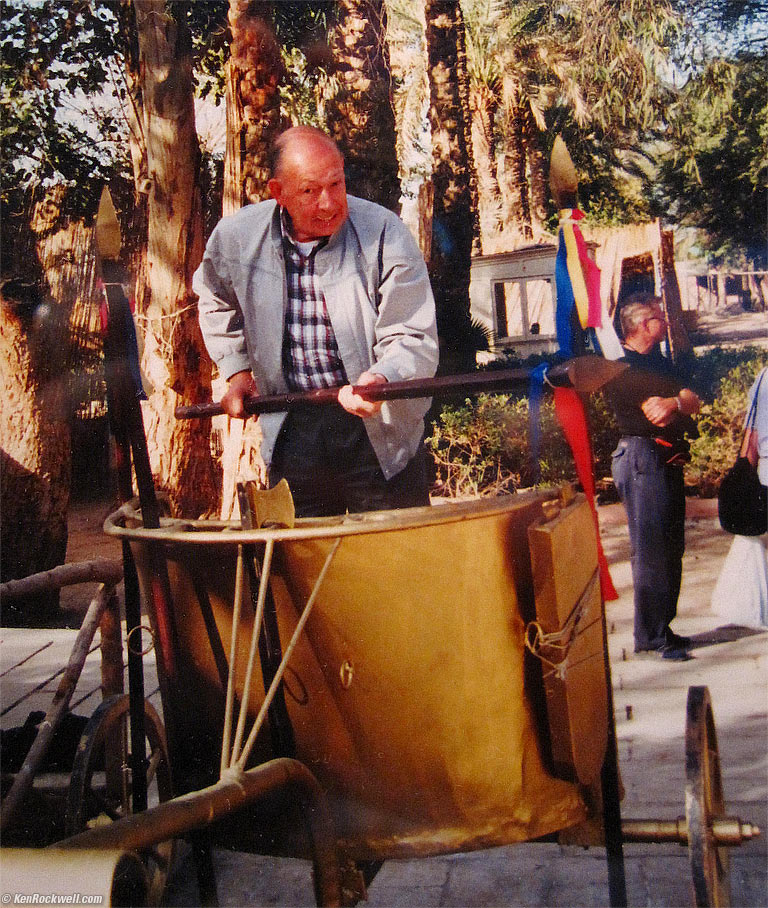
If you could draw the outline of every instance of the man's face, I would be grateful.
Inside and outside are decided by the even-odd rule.
[[[302,137],[285,149],[278,174],[268,184],[272,196],[290,215],[294,240],[303,242],[330,236],[338,230],[347,218],[348,212],[343,160],[334,147],[327,143],[310,137]]]
[[[645,328],[654,344],[658,343],[666,336],[667,330],[667,321],[662,309],[660,306],[654,306],[644,321]]]

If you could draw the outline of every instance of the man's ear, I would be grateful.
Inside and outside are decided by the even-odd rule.
[[[282,186],[281,181],[275,178],[271,178],[268,182],[267,186],[271,196],[278,204],[281,204]]]

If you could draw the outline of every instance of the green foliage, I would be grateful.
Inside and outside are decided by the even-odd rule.
[[[19,206],[19,196],[32,185],[48,182],[64,182],[71,187],[67,203],[75,208],[88,206],[93,193],[93,185],[109,173],[112,160],[104,145],[89,130],[82,120],[72,115],[72,98],[77,91],[95,91],[105,80],[105,57],[114,50],[113,38],[117,23],[109,11],[99,6],[94,14],[87,2],[73,2],[63,11],[60,4],[45,0],[34,4],[0,3],[0,19],[3,23],[0,38],[0,102],[2,113],[0,135],[3,151],[3,167],[0,173],[0,196],[4,206]]]
[[[752,364],[763,362],[768,355],[765,350],[749,346],[738,346],[736,347],[712,347],[696,354],[691,366],[691,383],[704,403],[712,403],[721,395],[721,383],[731,374],[743,368],[752,368]]]
[[[699,437],[691,442],[691,462],[686,471],[687,484],[694,487],[705,497],[714,495],[724,474],[732,465],[736,457],[742,436],[748,392],[759,371],[768,365],[768,353],[764,350],[747,349],[738,351],[713,351],[710,362],[706,364],[709,381],[717,381],[717,390],[702,407],[698,419]]]
[[[541,441],[538,464],[532,461],[529,437],[529,403],[526,397],[483,394],[460,405],[445,405],[426,442],[437,466],[437,494],[449,497],[499,495],[539,484],[549,485],[576,480],[576,471],[568,445],[558,424],[551,397],[543,399],[540,410]],[[615,423],[601,395],[594,395],[588,406],[588,420],[595,429],[592,434],[596,461],[601,472],[610,471],[610,453],[616,441]]]
[[[716,262],[764,268],[766,264],[765,219],[768,190],[768,96],[765,90],[765,75],[768,64],[768,50],[758,54],[744,55],[735,61],[715,60],[685,87],[677,104],[670,109],[670,125],[665,139],[668,149],[660,170],[661,183],[660,206],[680,224],[703,229],[709,237],[708,250]]]

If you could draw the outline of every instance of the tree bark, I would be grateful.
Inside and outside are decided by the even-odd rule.
[[[519,233],[525,242],[530,242],[533,237],[530,200],[530,190],[527,174],[526,147],[524,137],[523,114],[519,101],[519,92],[508,76],[504,78],[505,109],[507,124],[507,142],[505,152],[505,161],[504,178],[506,203],[504,213],[504,227]]]
[[[258,4],[258,15],[254,15],[254,5],[248,0],[230,0],[229,21],[232,33],[230,57],[226,65],[227,90],[226,94],[227,140],[225,166],[223,215],[233,214],[244,205],[269,198],[267,150],[285,125],[281,115],[279,90],[286,76],[280,50],[271,25],[271,3]],[[220,516],[229,520],[237,511],[236,480],[241,479],[265,483],[266,468],[260,453],[261,431],[257,420],[233,420],[223,416],[214,418],[214,428],[221,441],[221,460],[223,477]],[[226,388],[222,381],[213,396],[220,399]]]
[[[540,133],[529,103],[526,103],[522,112],[523,135],[529,174],[530,204],[531,226],[534,239],[546,231],[546,225],[548,213],[549,191],[547,180],[547,164],[541,148]]]
[[[267,186],[269,178],[267,151],[284,124],[281,117],[279,88],[285,76],[280,48],[271,25],[271,3],[259,3],[257,16],[253,14],[254,4],[249,0],[230,0],[229,19],[232,36],[230,58],[227,64],[227,145],[225,167],[224,214],[231,214],[247,203],[257,202],[269,197]]]
[[[498,102],[496,94],[485,84],[478,84],[473,90],[470,95],[472,118],[472,144],[473,154],[477,175],[482,252],[494,252],[493,243],[500,233],[502,203],[496,163],[496,146],[494,123]]]
[[[399,209],[401,189],[396,151],[395,117],[393,103],[389,50],[386,41],[386,10],[383,0],[341,0],[337,5],[338,23],[331,33],[330,45],[339,88],[336,94],[326,102],[326,118],[328,130],[344,154],[348,191],[395,211]]]
[[[674,261],[674,234],[672,230],[660,230],[660,261],[662,298],[669,323],[668,331],[671,353],[674,359],[692,352],[693,347],[684,322],[681,297]]]
[[[169,494],[174,514],[193,517],[210,512],[218,497],[219,478],[212,462],[209,419],[193,427],[174,420],[175,405],[198,402],[210,396],[211,365],[200,335],[194,298],[191,292],[191,277],[203,254],[203,223],[198,182],[200,155],[195,129],[190,37],[184,22],[184,3],[165,4],[164,0],[134,0],[139,46],[149,185],[147,270],[147,292],[138,315],[144,329],[144,370],[154,388],[143,412],[154,477]]]
[[[469,293],[470,274],[473,245],[479,237],[476,184],[471,146],[468,98],[460,86],[466,86],[466,57],[464,49],[464,24],[459,4],[448,0],[427,0],[425,8],[430,96],[434,200],[431,256],[429,270],[436,302],[438,327],[441,343],[441,372],[469,371],[475,366],[475,352],[472,345]]]
[[[71,432],[68,324],[78,288],[79,266],[88,237],[82,225],[61,226],[57,192],[35,205],[32,217],[32,234],[22,248],[9,251],[16,260],[12,274],[25,276],[7,281],[0,290],[0,379],[4,392],[0,407],[0,437],[2,445],[0,552],[0,572],[4,582],[54,568],[65,561],[67,541],[67,514],[70,492]],[[4,624],[32,624],[57,612],[59,597],[56,591],[36,595],[4,605],[2,617]]]

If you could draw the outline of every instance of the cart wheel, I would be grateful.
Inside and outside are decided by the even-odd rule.
[[[713,834],[713,819],[724,816],[725,812],[717,739],[709,691],[706,686],[691,686],[688,692],[686,723],[686,779],[685,800],[689,850],[693,885],[694,905],[699,906],[730,906],[729,863],[729,849],[724,846],[717,846]]]
[[[83,733],[75,760],[68,792],[65,823],[68,835],[74,835],[88,828],[109,823],[133,813],[129,724],[129,695],[117,695],[104,700],[94,712]],[[170,766],[163,726],[155,710],[149,702],[144,701],[145,734],[147,743],[147,783],[149,807],[172,798]],[[162,843],[143,855],[150,880],[148,904],[158,905],[162,896],[173,856],[174,842]]]

